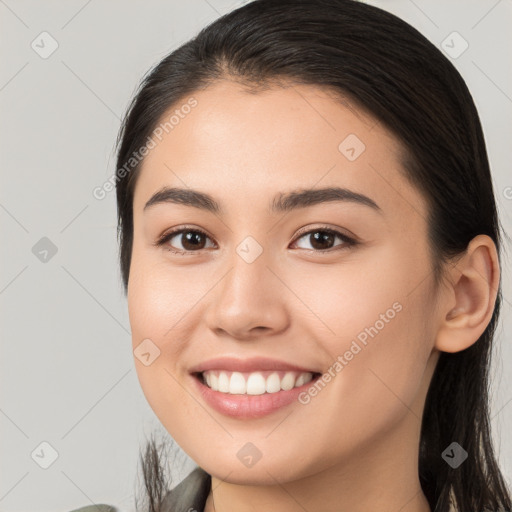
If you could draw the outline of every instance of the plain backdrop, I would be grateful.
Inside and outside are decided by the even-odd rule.
[[[100,502],[116,505],[123,512],[134,510],[134,492],[139,480],[138,451],[151,431],[164,429],[146,402],[135,373],[126,300],[123,294],[117,260],[115,192],[100,201],[91,192],[115,172],[114,143],[122,116],[144,72],[214,19],[244,3],[227,0],[147,1],[101,0],[0,0],[0,171],[1,272],[0,277],[1,342],[0,397],[1,459],[0,512],[58,512]],[[479,110],[486,138],[498,205],[504,228],[510,233],[512,214],[512,72],[512,2],[508,0],[378,0],[367,2],[391,11],[420,30],[438,47],[456,31],[455,50],[465,52],[451,58],[465,79]],[[504,301],[492,371],[492,425],[500,463],[510,484],[512,477],[512,385],[510,246],[506,241],[502,271]],[[195,464],[187,457],[183,470],[174,470],[176,484]]]

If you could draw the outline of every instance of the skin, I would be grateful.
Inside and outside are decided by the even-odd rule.
[[[134,359],[143,393],[161,422],[182,449],[212,476],[212,488],[204,510],[221,512],[266,510],[342,512],[379,511],[423,512],[431,511],[419,484],[417,460],[421,420],[428,388],[440,351],[457,352],[475,343],[491,319],[500,274],[493,240],[483,235],[474,238],[463,257],[446,268],[446,279],[435,288],[427,238],[427,207],[424,197],[401,175],[400,144],[389,132],[360,110],[342,104],[324,89],[303,85],[248,94],[240,85],[225,79],[193,95],[199,103],[146,157],[134,193],[134,239],[128,290],[128,303],[134,350],[147,337],[159,348],[160,354],[149,367]],[[210,408],[194,388],[187,369],[205,360],[222,355],[243,358],[263,355],[326,372],[337,356],[346,352],[359,333],[376,322],[397,301],[403,308],[306,406],[295,402],[265,417],[246,421],[225,416]],[[342,186],[371,197],[381,208],[381,214],[364,205],[347,202],[328,202],[284,214],[270,214],[266,207],[277,192],[326,186]],[[149,198],[164,185],[196,189],[211,194],[225,211],[221,216],[185,205],[160,204],[142,211]],[[153,244],[160,235],[185,225],[205,231],[209,238],[197,252],[179,256]],[[350,247],[337,237],[323,256],[307,235],[296,236],[300,227],[319,228],[325,225],[356,238],[360,244]],[[236,247],[249,235],[263,247],[263,253],[250,265],[236,253]],[[337,147],[350,134],[355,134],[367,147],[355,161],[349,161]],[[248,468],[235,455],[249,441],[262,453],[260,461]],[[183,237],[179,234],[166,244],[183,250]]]

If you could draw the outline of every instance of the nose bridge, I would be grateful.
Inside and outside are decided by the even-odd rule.
[[[230,272],[226,278],[226,282],[224,291],[232,295],[233,300],[241,299],[251,302],[257,302],[260,294],[266,294],[267,287],[273,285],[268,281],[271,273],[267,267],[272,264],[268,247],[264,247],[263,242],[260,243],[254,236],[248,235],[235,247],[232,255],[229,259]]]
[[[269,328],[273,331],[282,329],[286,318],[285,309],[279,302],[281,294],[275,289],[280,285],[279,281],[269,269],[272,265],[273,258],[268,249],[253,236],[246,236],[234,249],[233,253],[226,259],[226,269],[230,270],[219,285],[211,303],[208,318],[211,328],[220,329],[234,336],[245,336],[253,327],[262,327]]]

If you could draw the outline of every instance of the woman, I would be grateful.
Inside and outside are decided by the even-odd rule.
[[[511,510],[511,497],[494,455],[489,422],[488,376],[493,336],[500,308],[500,229],[480,119],[464,81],[450,61],[413,27],[386,11],[351,0],[256,0],[220,18],[161,61],[145,78],[127,113],[118,139],[117,190],[121,273],[127,294],[136,368],[146,398],[169,434],[198,467],[170,493],[165,471],[174,461],[161,461],[155,441],[148,442],[143,467],[147,496],[142,510],[224,512],[257,510],[330,512],[380,510],[416,512]]]

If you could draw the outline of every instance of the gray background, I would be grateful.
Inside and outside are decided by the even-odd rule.
[[[1,453],[0,511],[63,511],[102,501],[119,507],[123,512],[134,510],[134,490],[138,484],[138,451],[147,434],[163,428],[145,400],[135,373],[126,303],[117,266],[115,192],[100,201],[92,196],[93,187],[100,186],[115,171],[113,147],[121,116],[144,72],[208,23],[244,2],[226,0],[160,1],[84,0],[52,1],[0,0],[1,65],[0,70],[0,151],[1,159],[0,218],[2,231],[0,289],[1,337],[0,403]],[[508,0],[437,1],[378,0],[368,2],[391,11],[415,26],[439,47],[455,30],[470,44],[467,50],[453,60],[472,92],[483,123],[502,222],[508,233],[512,223],[511,140],[512,98],[512,2]],[[510,483],[512,479],[512,431],[511,320],[510,253],[504,253],[503,276],[505,302],[497,337],[497,357],[493,365],[492,424],[501,465]],[[40,53],[50,51],[52,40],[41,32],[47,31],[58,44],[57,51],[43,59]],[[187,458],[187,466],[174,477],[181,480],[194,464]],[[461,41],[454,41],[452,51],[461,50]],[[53,449],[58,456],[52,463]]]

